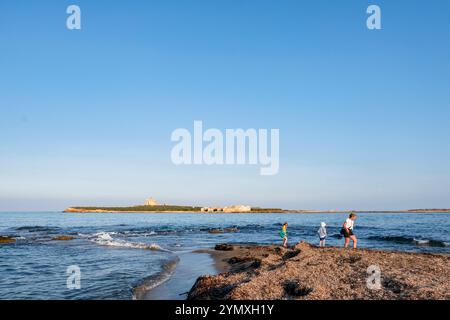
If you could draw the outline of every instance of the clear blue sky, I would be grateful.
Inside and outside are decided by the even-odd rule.
[[[329,209],[396,209],[422,207],[450,207],[450,1],[316,1],[181,0],[135,1],[24,1],[2,0],[0,6],[0,210],[33,210],[60,209],[72,205],[121,205],[139,203],[150,195],[166,203],[218,205],[236,203],[275,207]],[[249,166],[174,166],[170,160],[170,133],[177,128],[192,128],[194,120],[202,120],[207,128],[280,128],[280,173],[275,176],[260,176],[258,167]],[[379,4],[382,10],[382,31],[371,31],[366,28],[366,9],[369,4]],[[66,7],[71,4],[80,5],[82,12],[82,31],[66,30]]]

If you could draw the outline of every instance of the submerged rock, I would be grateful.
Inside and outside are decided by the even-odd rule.
[[[214,229],[209,229],[208,232],[212,234],[232,233],[235,233],[239,231],[237,228],[223,228],[225,229],[217,228],[212,228]]]
[[[6,236],[0,236],[0,244],[7,244],[16,242],[16,239],[12,237]]]
[[[69,241],[74,239],[74,237],[70,236],[59,236],[55,237],[51,240],[60,241]]]
[[[225,232],[221,229],[211,229],[207,231],[212,234],[218,234],[223,233]]]

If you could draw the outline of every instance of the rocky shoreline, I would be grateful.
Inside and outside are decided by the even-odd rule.
[[[208,251],[216,261],[217,268],[223,273],[212,276],[203,276],[198,279],[188,294],[189,300],[272,300],[287,299],[332,300],[374,299],[391,300],[419,300],[450,299],[450,283],[447,278],[450,271],[450,256],[438,254],[393,252],[363,249],[356,250],[333,247],[319,248],[307,243],[300,243],[288,249],[278,246],[245,246],[224,244],[216,246],[215,250]],[[368,278],[374,278],[368,271],[369,266],[377,266],[380,271],[380,289],[367,284]]]

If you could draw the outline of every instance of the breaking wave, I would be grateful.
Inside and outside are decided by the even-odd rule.
[[[153,244],[138,243],[134,242],[130,242],[123,240],[114,238],[111,236],[118,233],[112,232],[100,232],[91,236],[90,239],[93,242],[99,245],[105,246],[120,247],[140,249],[151,250],[162,251],[167,252],[171,252],[171,251],[163,248],[157,244],[153,243]]]

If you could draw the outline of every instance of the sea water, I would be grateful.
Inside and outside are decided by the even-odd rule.
[[[289,222],[288,235],[290,245],[302,240],[315,244],[319,243],[317,231],[322,221],[327,223],[328,234],[327,245],[342,246],[343,240],[338,233],[347,213],[325,214],[242,214],[134,213],[92,213],[82,214],[51,212],[0,212],[0,235],[14,237],[17,242],[10,244],[0,244],[0,299],[128,299],[139,298],[171,277],[181,257],[197,249],[211,248],[218,243],[282,244],[279,233],[282,223]],[[450,253],[450,213],[360,213],[354,231],[359,240],[359,247],[414,252]],[[80,270],[80,289],[70,289],[67,285],[67,269],[71,266],[78,266]],[[192,267],[198,273],[211,271],[211,267],[203,256],[195,266],[191,263],[181,264],[184,269]],[[75,237],[70,241],[57,241],[53,239],[61,234]],[[211,229],[222,229],[235,228],[237,232],[211,233]],[[183,280],[187,286],[195,282],[195,278]]]

